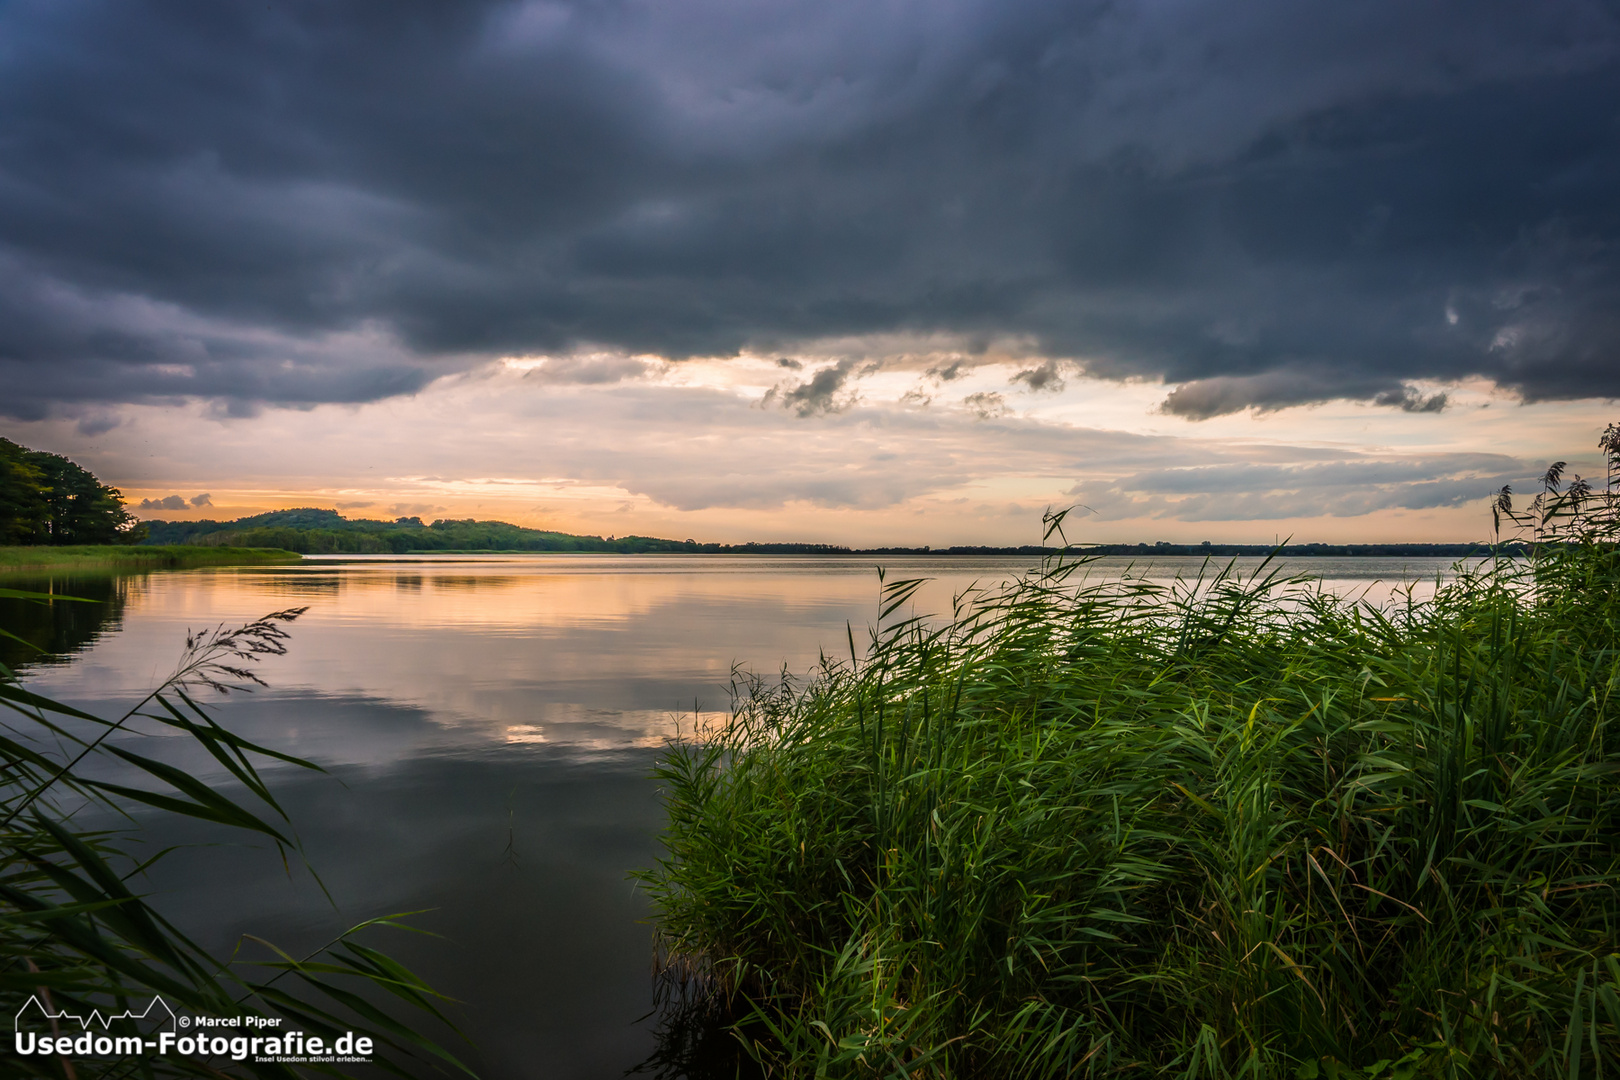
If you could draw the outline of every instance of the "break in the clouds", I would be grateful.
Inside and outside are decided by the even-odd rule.
[[[807,387],[829,366],[805,364],[785,379],[774,358],[672,365],[653,377],[622,381],[537,381],[533,369],[512,363],[446,379],[430,394],[366,405],[270,410],[226,423],[209,422],[204,404],[127,407],[126,423],[105,433],[85,456],[87,466],[113,477],[151,516],[231,518],[286,505],[335,506],[354,517],[492,517],[575,532],[872,544],[1025,543],[1037,540],[1042,509],[1078,504],[1073,540],[1262,540],[1287,532],[1303,540],[1473,539],[1489,532],[1488,496],[1505,484],[1527,491],[1545,465],[1539,446],[1560,446],[1574,473],[1602,476],[1595,445],[1601,413],[1590,403],[1548,403],[1509,410],[1491,407],[1479,387],[1463,388],[1443,431],[1426,422],[1413,428],[1425,441],[1380,446],[1362,436],[1370,420],[1396,430],[1403,418],[1368,404],[1338,403],[1303,414],[1280,412],[1137,432],[1092,426],[1086,418],[1118,411],[1095,394],[1129,395],[1145,388],[1102,384],[1061,391],[992,391],[1025,367],[1013,359],[939,383],[929,405],[905,403],[921,372],[884,369],[847,375],[855,401],[807,420],[780,401],[783,390]],[[30,445],[58,446],[73,424],[60,419],[20,425],[16,434]]]
[[[1348,397],[1419,412],[1447,404],[1409,386],[1483,376],[1529,400],[1620,396],[1619,17],[1601,0],[1531,4],[1501,0],[1191,0],[1175,3],[1051,0],[688,2],[166,4],[105,2],[7,4],[0,18],[0,407],[19,419],[77,410],[102,431],[108,403],[207,400],[223,413],[389,398],[497,357],[616,354],[676,360],[758,349],[790,359],[809,342],[896,333],[1025,338],[1036,353],[1014,394],[1054,385],[1062,359],[1096,376],[1169,381],[1164,410],[1195,418]],[[782,402],[808,420],[847,408],[850,370],[833,365],[782,391]],[[635,372],[600,361],[536,378],[620,380]]]

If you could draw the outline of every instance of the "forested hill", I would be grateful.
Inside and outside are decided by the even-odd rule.
[[[439,520],[426,524],[414,517],[388,521],[344,518],[335,510],[301,508],[267,513],[230,521],[145,522],[151,531],[144,543],[215,546],[274,547],[306,553],[396,553],[502,551],[628,553],[924,555],[1043,555],[1056,550],[1034,545],[1015,547],[960,546],[944,548],[853,548],[824,544],[790,543],[715,544],[637,536],[606,538],[530,529],[499,521]],[[1381,556],[1456,558],[1489,553],[1484,544],[1390,544],[1362,545],[1290,544],[1287,550],[1293,556]],[[1263,555],[1272,550],[1270,545],[1116,544],[1085,546],[1087,553],[1134,556],[1204,556]]]
[[[145,543],[274,547],[304,553],[391,553],[505,551],[636,553],[681,552],[783,553],[841,553],[849,549],[817,544],[718,545],[638,536],[605,538],[523,528],[506,522],[447,519],[426,524],[414,516],[390,521],[345,518],[333,510],[301,508],[261,514],[232,521],[148,522],[151,532]]]

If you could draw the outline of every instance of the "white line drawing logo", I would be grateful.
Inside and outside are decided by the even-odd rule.
[[[37,995],[31,995],[14,1017],[14,1031],[21,1031],[24,1019],[32,1010],[38,1014],[37,1020],[47,1024],[53,1021],[71,1021],[77,1024],[81,1030],[90,1031],[93,1024],[99,1024],[102,1031],[110,1031],[112,1023],[122,1020],[137,1022],[152,1020],[158,1026],[152,1030],[174,1030],[177,1016],[161,997],[155,995],[142,1012],[136,1013],[132,1008],[116,1014],[103,1014],[100,1009],[93,1010],[88,1017],[63,1010],[53,1013],[43,1005]]]
[[[281,1030],[283,1018],[243,1014],[221,1017],[178,1015],[156,994],[141,1012],[131,1007],[117,1013],[95,1008],[87,1015],[47,1008],[40,995],[32,995],[14,1015],[14,1049],[20,1055],[72,1055],[77,1058],[136,1057],[228,1058],[235,1062],[247,1061],[297,1064],[370,1063],[375,1041],[370,1035],[356,1036],[353,1031],[316,1037],[299,1030]],[[63,1021],[79,1026],[76,1034],[59,1033]],[[179,1033],[176,1029],[193,1028],[189,1033]]]

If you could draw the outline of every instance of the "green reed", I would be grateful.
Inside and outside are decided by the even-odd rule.
[[[920,581],[889,582],[869,647],[823,663],[808,683],[740,676],[732,721],[675,745],[659,767],[668,807],[667,858],[642,877],[655,901],[664,962],[711,1002],[729,1003],[738,1035],[773,1075],[968,1077],[1620,1077],[1620,732],[1615,725],[1620,574],[1612,501],[1579,491],[1573,514],[1553,475],[1534,519],[1508,515],[1533,526],[1534,557],[1463,568],[1429,600],[1409,594],[1382,608],[1321,592],[1268,566],[1245,578],[1230,564],[1173,584],[1087,578],[1087,558],[1062,556],[1004,587],[960,597],[949,619],[930,621],[905,614]]]
[[[30,574],[39,572],[64,570],[121,572],[130,570],[208,566],[273,564],[299,561],[301,557],[293,552],[276,549],[233,547],[202,548],[176,545],[164,546],[114,545],[65,545],[61,546],[0,546],[0,573]]]

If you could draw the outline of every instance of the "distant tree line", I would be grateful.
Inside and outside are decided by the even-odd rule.
[[[224,522],[212,520],[145,523],[151,529],[145,543],[281,548],[308,554],[511,552],[648,553],[972,556],[977,555],[1050,555],[1059,549],[1039,545],[857,548],[827,544],[785,543],[717,544],[639,536],[603,537],[530,529],[504,522],[446,518],[426,524],[417,516],[391,520],[347,519],[334,510],[303,508],[266,513]],[[1290,544],[1286,550],[1293,556],[1382,556],[1456,558],[1486,554],[1493,550],[1486,544]],[[1077,549],[1090,554],[1136,556],[1215,556],[1264,555],[1274,550],[1274,545],[1174,544],[1090,544]]]
[[[426,525],[419,517],[401,517],[391,521],[345,518],[332,509],[300,508],[256,515],[226,522],[210,520],[145,523],[151,528],[145,543],[213,546],[276,547],[307,554],[440,553],[491,551],[609,553],[703,553],[828,554],[849,553],[850,549],[822,544],[765,544],[719,545],[641,536],[603,537],[530,529],[504,522],[469,519],[440,519]]]
[[[63,456],[30,449],[0,437],[0,545],[75,545],[134,544],[144,539],[145,529],[125,508],[119,490],[101,483],[94,475]]]
[[[390,520],[347,519],[333,509],[303,508],[277,511],[226,521],[138,521],[125,509],[120,492],[65,457],[27,448],[0,437],[0,545],[144,544],[278,548],[307,554],[434,553],[505,551],[523,552],[874,555],[1007,555],[1044,556],[1059,549],[1039,545],[857,548],[814,543],[703,543],[642,536],[604,537],[531,529],[499,521],[442,518],[426,525],[418,516]],[[1460,558],[1492,552],[1488,544],[1289,544],[1287,551],[1293,556],[1339,556]],[[1269,554],[1274,545],[1159,543],[1085,545],[1076,549],[1090,554],[1124,556],[1236,556]],[[1495,550],[1515,550],[1513,544]]]

